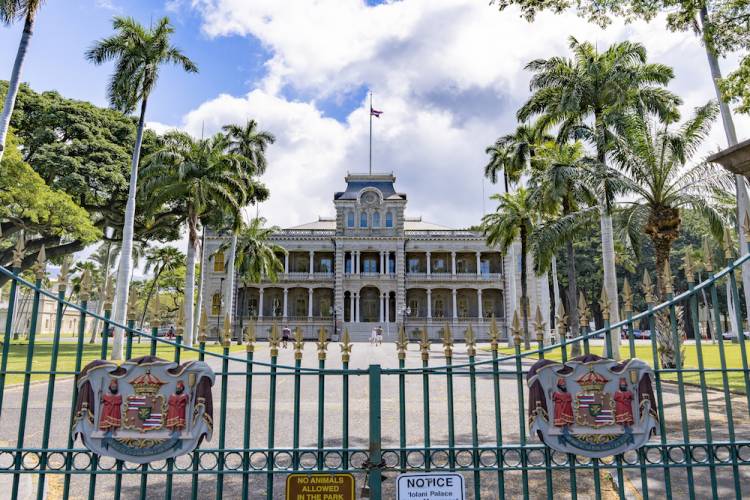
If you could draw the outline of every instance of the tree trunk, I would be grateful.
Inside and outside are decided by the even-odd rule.
[[[156,272],[145,301],[140,321],[139,329],[143,330],[145,319],[150,301],[164,267],[163,264]]]
[[[194,342],[193,329],[193,322],[194,318],[193,314],[195,285],[196,244],[196,238],[189,235],[186,262],[186,275],[184,301],[183,305],[185,318],[184,331],[188,333],[184,341],[187,346],[192,346]],[[189,234],[196,234],[196,229],[197,219],[193,217],[193,220],[189,220],[187,223],[193,226],[189,230]]]
[[[234,318],[233,312],[234,301],[235,269],[235,259],[238,237],[236,231],[233,231],[231,243],[229,259],[226,261],[227,265],[226,269],[227,273],[227,287],[225,293],[225,303],[227,304],[226,311],[226,317],[231,319]]]
[[[735,146],[738,142],[732,115],[729,106],[722,96],[718,83],[722,76],[718,58],[711,44],[706,35],[705,26],[709,21],[706,6],[700,9],[700,20],[703,36],[703,42],[709,65],[714,88],[719,105],[723,126],[729,147]],[[742,227],[745,217],[748,212],[748,206],[749,202],[744,177],[739,175],[735,175],[735,181],[737,204],[737,230],[739,238],[739,255],[743,255],[748,252],[747,241]],[[750,262],[745,262],[742,266],[742,281],[746,304],[750,305]],[[750,325],[750,311],[746,311],[745,318]]]
[[[575,261],[575,252],[572,240],[568,239],[566,243],[567,275],[568,279],[568,324],[571,330],[571,334],[575,337],[580,334],[580,328],[577,304],[578,297],[576,268]],[[581,352],[580,342],[574,342],[571,347],[571,357],[579,356]]]
[[[147,106],[147,96],[142,99],[140,115],[137,128],[136,140],[132,157],[130,183],[124,221],[122,243],[119,260],[115,299],[115,307],[113,318],[114,324],[124,324],[129,294],[129,289],[132,266],[132,255],[134,231],[134,224],[139,163],[142,144],[146,110]],[[123,358],[123,331],[117,327],[114,334],[111,359],[118,360]]]
[[[526,267],[527,255],[527,236],[526,231],[523,227],[520,232],[521,248],[521,289],[522,293],[521,298],[522,322],[524,341],[524,346],[525,350],[530,350],[530,338],[528,324],[528,302],[527,271]]]
[[[192,339],[197,339],[200,320],[201,316],[203,313],[202,309],[203,293],[203,286],[206,269],[204,267],[205,229],[205,225],[202,225],[202,231],[199,258],[199,262],[201,266],[198,284],[197,298],[194,310],[194,326],[193,324],[192,332],[185,330],[187,336],[192,335]]]
[[[21,81],[20,80],[24,62],[28,51],[30,41],[33,34],[33,30],[35,21],[35,11],[30,11],[26,17],[24,27],[9,81],[8,89],[0,118],[0,161],[2,161],[5,146],[10,125],[11,118]]]
[[[104,285],[100,291],[99,298],[97,302],[96,314],[101,317],[103,313],[104,300],[103,300],[106,293],[107,282],[105,281]],[[99,321],[99,317],[93,317],[92,320],[92,325],[90,333],[89,343],[92,344],[96,343],[97,333]]]

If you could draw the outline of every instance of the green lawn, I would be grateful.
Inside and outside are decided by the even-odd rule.
[[[702,345],[703,365],[706,369],[721,369],[719,345],[704,341]],[[725,341],[724,346],[727,368],[742,368],[741,348],[739,344],[735,344]],[[747,391],[743,372],[727,372],[730,390],[743,393]],[[654,366],[651,343],[636,343],[636,357],[645,361]],[[698,368],[697,348],[694,344],[685,345],[685,369]],[[718,389],[723,389],[723,377],[721,371],[713,372],[705,372],[706,385]],[[685,383],[700,384],[700,375],[696,372],[687,372],[682,374]],[[561,361],[561,353],[558,348],[550,352],[545,353],[545,358]],[[602,355],[603,345],[592,345],[590,349],[591,353]],[[677,381],[677,373],[665,373],[662,378],[664,380]],[[621,347],[622,356],[629,356],[629,346],[625,341]],[[515,351],[511,348],[500,348],[501,355],[512,355]],[[750,356],[750,342],[745,345]]]
[[[32,363],[32,371],[38,371],[49,372],[51,365],[52,341],[36,341]],[[26,342],[19,341],[11,343],[8,359],[7,371],[25,371],[28,346]],[[75,367],[76,342],[60,342],[57,366],[57,371],[73,371]],[[101,344],[93,344],[85,343],[82,361],[82,366],[96,359],[100,359],[101,349]],[[150,343],[145,340],[139,344],[134,341],[132,356],[134,358],[150,354]],[[157,356],[169,360],[174,359],[174,347],[159,343],[157,347]],[[25,375],[17,373],[12,373],[6,376],[6,386],[22,383]],[[181,361],[197,359],[197,352],[182,350]],[[47,380],[49,375],[45,373],[32,374],[31,381]],[[206,345],[206,351],[221,352],[221,346],[212,343]],[[233,344],[229,350],[233,352],[245,351],[244,346]],[[62,374],[58,378],[73,376],[66,374]]]

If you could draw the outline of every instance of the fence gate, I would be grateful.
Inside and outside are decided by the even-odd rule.
[[[709,278],[696,285],[690,264],[683,266],[689,289],[674,295],[669,277],[663,301],[657,305],[649,279],[636,290],[646,298],[647,310],[633,314],[630,285],[622,286],[626,320],[592,332],[586,325],[576,336],[545,344],[543,319],[532,314],[530,347],[518,317],[510,321],[509,336],[493,325],[487,338],[476,338],[470,327],[465,333],[446,323],[441,339],[409,338],[402,334],[381,346],[348,343],[347,336],[331,345],[324,330],[317,342],[305,342],[299,337],[284,346],[275,327],[268,342],[256,343],[252,325],[236,345],[228,336],[208,341],[203,327],[193,346],[178,326],[176,338],[160,337],[156,325],[147,332],[137,328],[134,316],[123,326],[109,320],[109,303],[101,316],[89,309],[90,288],[84,276],[76,300],[69,300],[64,276],[55,290],[45,289],[45,262],[38,262],[32,279],[22,279],[17,268],[0,269],[8,290],[0,368],[0,474],[6,498],[253,498],[285,498],[285,480],[291,472],[315,473],[350,472],[356,477],[357,497],[395,498],[396,475],[405,472],[459,472],[465,477],[466,498],[639,498],[750,498],[750,386],[745,337],[727,324],[744,324],[736,274],[746,255],[714,273],[708,263]],[[181,362],[191,359],[205,360],[215,371],[213,437],[190,454],[141,466],[93,454],[71,436],[77,393],[73,378],[93,359],[107,359],[112,348],[111,329],[124,331],[124,359],[153,355]],[[562,361],[590,353],[643,359],[653,367],[658,430],[642,449],[596,460],[553,451],[528,432],[527,370],[539,358]],[[590,312],[583,300],[579,306],[581,326],[589,324]],[[90,329],[100,332],[101,341],[89,344]],[[557,332],[565,332],[563,312],[557,318]]]

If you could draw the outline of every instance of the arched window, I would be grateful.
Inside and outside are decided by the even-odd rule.
[[[360,215],[360,227],[362,228],[366,228],[367,226],[367,214],[366,212],[362,212]]]
[[[217,273],[221,273],[225,272],[225,256],[223,251],[218,251],[214,256],[214,263],[213,270]]]
[[[388,228],[392,228],[393,226],[393,217],[392,212],[388,211],[386,214],[385,226]]]
[[[212,306],[211,310],[213,316],[217,316],[221,314],[221,294],[219,293],[215,293],[212,298]]]
[[[380,227],[380,213],[378,212],[374,212],[372,218],[372,226],[376,228]]]
[[[355,220],[354,213],[350,211],[347,214],[347,227],[352,228],[353,228],[355,224]]]

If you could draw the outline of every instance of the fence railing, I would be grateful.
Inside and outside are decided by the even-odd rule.
[[[477,339],[469,323],[464,330],[448,321],[440,346],[427,341],[411,342],[402,333],[394,346],[351,345],[344,335],[339,354],[330,351],[326,327],[321,327],[317,342],[305,342],[300,336],[283,347],[276,326],[268,343],[255,343],[252,322],[244,333],[243,346],[231,346],[226,331],[219,344],[208,343],[204,328],[193,342],[179,324],[174,340],[135,330],[132,316],[123,326],[110,320],[111,297],[106,297],[102,316],[89,310],[89,278],[83,277],[77,301],[66,300],[69,287],[63,275],[56,292],[43,289],[45,262],[37,263],[34,283],[20,277],[18,268],[0,270],[10,281],[0,366],[0,472],[12,479],[7,495],[15,500],[24,491],[34,491],[39,499],[52,490],[67,499],[72,496],[198,498],[214,497],[283,498],[284,478],[292,472],[352,472],[361,486],[367,485],[371,498],[394,498],[394,476],[406,471],[455,471],[466,475],[469,498],[602,497],[611,489],[622,499],[636,491],[644,498],[739,498],[750,495],[750,385],[746,341],[740,326],[736,336],[721,321],[728,314],[736,325],[743,325],[742,301],[737,286],[737,272],[749,253],[715,273],[708,262],[709,279],[695,284],[690,264],[685,266],[688,289],[676,295],[671,290],[671,276],[664,275],[663,301],[658,304],[649,278],[642,288],[648,307],[635,315],[629,285],[622,287],[626,318],[594,332],[583,326],[575,338],[545,345],[543,319],[531,313],[527,329],[516,314],[511,325],[512,347],[502,347],[496,327]],[[124,336],[124,359],[148,354],[178,361],[198,358],[212,365],[217,377],[213,391],[217,409],[214,439],[182,457],[140,466],[92,454],[70,435],[77,393],[73,379],[87,362],[113,356],[110,327]],[[563,361],[594,352],[610,357],[642,358],[653,366],[659,430],[643,449],[608,458],[592,459],[553,452],[528,433],[525,377],[532,361],[543,357]],[[13,342],[11,329],[17,297],[22,289],[33,295],[29,326],[22,338]],[[42,296],[55,300],[57,319],[52,339],[38,339],[38,307]],[[73,339],[61,338],[61,318],[72,310],[79,315],[79,334]],[[102,336],[91,345],[84,329],[88,318],[100,319]],[[579,324],[587,326],[590,313],[585,302],[579,304]],[[557,331],[566,332],[567,318],[559,311]],[[700,320],[699,302],[709,310],[708,325]],[[650,335],[644,336],[640,324],[648,324]]]

